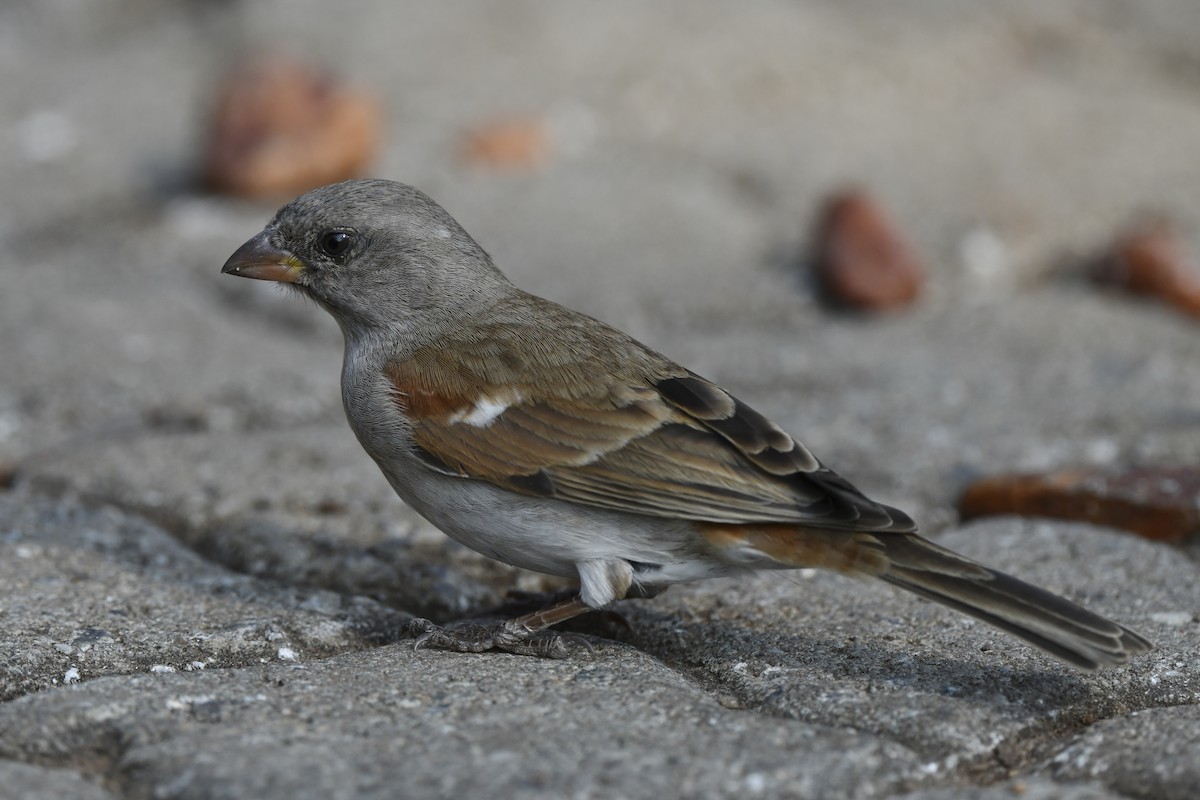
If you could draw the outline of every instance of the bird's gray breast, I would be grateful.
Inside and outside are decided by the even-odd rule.
[[[403,415],[395,395],[395,390],[383,369],[374,367],[373,360],[357,348],[347,345],[342,374],[342,394],[343,406],[350,426],[364,450],[387,472],[385,464],[409,454],[412,444],[411,427]]]

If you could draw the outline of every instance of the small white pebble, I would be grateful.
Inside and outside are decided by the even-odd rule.
[[[65,643],[57,643],[53,645],[55,650],[65,655],[70,655],[74,650],[73,646],[69,644]]]
[[[744,783],[746,791],[757,794],[763,792],[766,787],[766,778],[762,773],[754,772],[745,776]]]
[[[156,674],[173,673],[177,671],[173,666],[158,664],[150,667],[149,672]]]
[[[283,646],[278,649],[277,656],[280,660],[289,661],[297,661],[297,654],[293,649],[287,646]]]
[[[17,124],[17,133],[20,150],[28,162],[35,163],[47,163],[60,160],[71,153],[79,145],[79,135],[73,122],[67,115],[57,110],[45,109],[33,113],[20,120]]]
[[[1106,437],[1092,440],[1085,444],[1085,458],[1093,464],[1112,464],[1120,454],[1120,446],[1115,440]]]
[[[1182,487],[1178,481],[1168,478],[1164,478],[1158,482],[1156,487],[1160,493],[1170,496],[1176,495],[1181,491]]]
[[[21,421],[17,414],[10,413],[0,413],[0,442],[10,438],[22,428]]]
[[[274,642],[284,638],[284,634],[274,629],[271,629],[266,632],[265,637],[268,642]]]
[[[1006,287],[1013,282],[1008,252],[1003,241],[988,227],[978,226],[968,231],[961,239],[958,246],[960,262],[971,280],[981,287],[993,288]]]
[[[75,667],[70,667],[65,673],[63,677],[63,685],[70,685],[80,682],[80,675],[79,670]]]
[[[1171,611],[1169,612],[1156,612],[1151,614],[1150,618],[1154,621],[1174,627],[1181,627],[1191,622],[1194,617],[1194,612],[1190,611]]]

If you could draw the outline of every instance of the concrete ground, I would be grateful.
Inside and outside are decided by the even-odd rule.
[[[319,3],[18,0],[0,5],[0,464],[11,488],[0,492],[0,796],[110,798],[474,797],[1189,798],[1200,783],[1200,568],[1189,554],[1100,527],[1009,518],[958,525],[953,504],[967,480],[990,472],[1067,466],[1194,463],[1200,455],[1200,343],[1194,323],[1159,307],[1096,291],[1076,268],[1139,213],[1169,212],[1192,242],[1200,241],[1199,5],[1188,1],[962,4],[941,0],[604,2]],[[1146,634],[1158,648],[1124,668],[1083,675],[989,628],[883,586],[808,572],[696,584],[620,607],[633,627],[566,661],[417,651],[399,633],[413,614],[449,621],[498,602],[508,589],[552,586],[457,547],[403,506],[353,440],[339,409],[339,333],[322,312],[262,285],[219,276],[220,265],[275,209],[200,194],[193,180],[214,83],[238,55],[270,49],[310,55],[376,93],[386,112],[385,148],[374,173],[422,186],[456,215],[518,284],[612,322],[723,385],[782,424],[872,495],[911,511],[938,541],[1077,600]],[[820,198],[846,182],[868,185],[927,259],[931,284],[915,310],[868,320],[823,310],[797,264]],[[540,168],[505,172],[462,163],[463,132],[503,118],[543,120],[555,149]]]

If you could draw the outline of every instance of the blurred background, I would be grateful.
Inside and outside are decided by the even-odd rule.
[[[613,265],[640,290],[663,292],[662,268],[739,285],[773,250],[795,243],[816,203],[833,187],[855,181],[878,192],[945,282],[962,266],[962,239],[981,225],[995,235],[1019,274],[1046,268],[1063,251],[1092,248],[1134,212],[1163,209],[1195,223],[1199,8],[1189,2],[1005,2],[968,10],[949,0],[817,2],[550,3],[546,2],[348,3],[336,12],[317,2],[7,1],[0,8],[0,65],[4,70],[2,172],[5,234],[31,246],[29,233],[69,219],[76,228],[137,203],[160,212],[163,200],[196,195],[220,84],[236,63],[262,56],[289,56],[369,94],[379,113],[379,148],[361,171],[414,183],[445,203],[514,273],[549,274],[583,298],[609,295]],[[470,138],[506,126],[537,142],[511,145],[531,155],[471,156]],[[705,264],[659,263],[652,253],[676,239],[694,240]],[[746,263],[746,241],[760,241],[764,258]],[[556,270],[535,262],[553,254],[562,262]]]
[[[874,490],[944,518],[965,477],[995,469],[1190,460],[1200,439],[1188,397],[1196,380],[1180,367],[1194,350],[1188,303],[1196,300],[1187,252],[1199,229],[1200,6],[1188,0],[962,3],[938,0],[604,2],[313,2],[8,0],[0,5],[0,367],[0,463],[26,465],[87,440],[142,431],[233,432],[341,424],[337,390],[338,334],[330,319],[272,288],[217,275],[226,256],[305,186],[359,174],[399,179],[424,189],[454,214],[519,285],[607,320],[738,391]],[[1091,273],[1130,246],[1167,262],[1168,304],[1131,300],[1096,286]],[[896,297],[830,300],[812,269],[827,263],[867,290],[898,280]]]

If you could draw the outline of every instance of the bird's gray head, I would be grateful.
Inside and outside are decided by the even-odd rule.
[[[419,190],[397,182],[381,180],[355,180],[325,186],[306,193],[283,207],[265,229],[235,252],[221,272],[283,283],[297,288],[331,312],[348,335],[397,330],[428,333],[477,308],[487,307],[512,288],[491,262],[490,258],[446,211]]]

